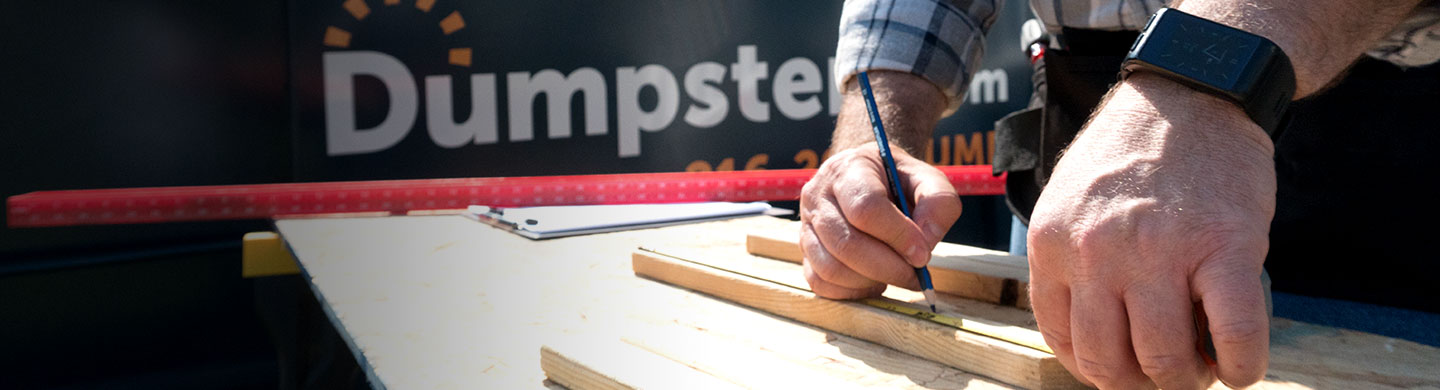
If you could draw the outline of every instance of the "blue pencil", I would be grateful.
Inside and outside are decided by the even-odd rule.
[[[904,190],[899,180],[896,164],[891,152],[886,135],[871,88],[867,72],[859,72],[859,80],[863,95],[881,157],[885,165],[885,169],[891,193],[902,212],[908,218],[913,219]],[[935,305],[936,297],[928,268],[923,266],[914,268],[928,305],[933,313],[938,312]]]

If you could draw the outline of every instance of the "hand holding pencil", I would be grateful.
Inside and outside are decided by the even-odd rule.
[[[806,279],[817,294],[828,298],[849,299],[880,295],[889,284],[919,291],[922,287],[915,268],[928,264],[930,252],[960,215],[960,202],[953,188],[938,170],[898,147],[891,150],[898,189],[913,212],[914,220],[909,219],[892,194],[888,167],[880,152],[858,84],[851,84],[837,130],[836,148],[847,147],[839,138],[844,135],[863,136],[866,142],[856,142],[828,159],[802,193],[801,202],[802,229],[800,243],[805,256],[804,267]],[[875,85],[881,100],[896,96],[889,88],[897,86],[877,79]],[[909,128],[903,116],[887,116],[884,125],[898,124],[899,132]],[[905,107],[883,107],[885,114],[904,113]]]

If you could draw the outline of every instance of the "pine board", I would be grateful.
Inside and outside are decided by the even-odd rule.
[[[987,302],[1029,308],[1027,293],[1028,277],[1028,266],[1024,257],[1010,255],[1000,252],[942,242],[933,252],[929,268],[936,291]],[[803,256],[798,243],[799,230],[797,225],[792,229],[767,230],[747,233],[746,250],[752,254],[797,263],[801,262]]]
[[[688,288],[826,329],[866,340],[1025,388],[1042,389],[1081,388],[1052,355],[1025,347],[854,302],[830,300],[818,297],[811,292],[756,279],[645,250],[638,250],[631,255],[635,274]],[[740,264],[712,259],[687,259],[734,270]],[[775,266],[792,268],[789,273],[798,274],[798,268],[791,264],[772,262]],[[746,274],[760,273],[760,269],[745,269]]]

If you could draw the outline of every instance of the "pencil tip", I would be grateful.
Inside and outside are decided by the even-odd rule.
[[[933,289],[926,289],[922,291],[925,297],[925,302],[930,308],[933,313],[939,314],[935,304],[938,300],[938,297]]]

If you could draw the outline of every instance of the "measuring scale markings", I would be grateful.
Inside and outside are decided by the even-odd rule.
[[[565,176],[309,183],[52,191],[34,192],[8,198],[8,222],[11,227],[59,226],[268,218],[283,214],[330,211],[403,213],[417,208],[456,207],[477,204],[502,207],[673,202],[726,201],[736,202],[797,200],[802,186],[815,173],[815,169]],[[962,195],[1003,195],[1003,177],[992,177],[988,166],[940,166]]]

